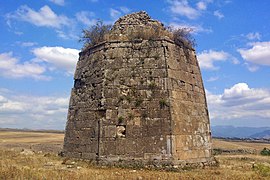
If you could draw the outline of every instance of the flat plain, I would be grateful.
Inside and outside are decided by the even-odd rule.
[[[213,139],[213,148],[220,150],[215,157],[218,162],[218,166],[214,167],[205,167],[201,169],[185,169],[178,171],[173,170],[169,171],[135,168],[115,167],[108,167],[98,166],[86,161],[65,158],[58,156],[58,152],[60,152],[63,144],[64,134],[62,133],[6,131],[0,131],[0,179],[87,179],[172,179],[270,179],[270,157],[259,155],[260,151],[264,148],[270,148],[270,144],[264,143],[257,143],[237,141],[229,141],[217,139]]]

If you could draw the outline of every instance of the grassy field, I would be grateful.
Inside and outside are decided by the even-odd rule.
[[[99,167],[86,162],[63,158],[57,156],[57,152],[61,150],[64,135],[59,133],[23,132],[16,132],[0,131],[0,179],[118,179],[190,179],[270,179],[270,157],[262,156],[258,154],[225,154],[217,155],[216,158],[219,163],[219,167],[208,167],[204,169],[195,169],[183,170],[179,172],[173,172],[152,170],[119,168],[111,167]],[[239,142],[230,142],[214,139],[213,142],[214,148],[227,149],[243,149],[254,150],[258,152],[265,147],[270,148],[270,144]]]
[[[228,149],[233,150],[242,149],[251,150],[259,152],[265,147],[268,148],[270,148],[270,144],[262,143],[258,143],[242,142],[227,141],[218,139],[213,139],[213,148],[218,149],[218,148],[223,149]]]
[[[10,149],[18,150],[25,149],[31,149],[38,152],[39,151],[55,153],[60,152],[63,145],[64,135],[63,133],[57,133],[27,132],[22,132],[4,131],[0,131],[0,147],[4,147]]]

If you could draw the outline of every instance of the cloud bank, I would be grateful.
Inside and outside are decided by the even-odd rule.
[[[45,47],[36,48],[32,50],[33,54],[37,57],[36,58],[46,62],[53,66],[53,67],[67,71],[68,73],[72,75],[74,72],[76,65],[76,63],[79,57],[79,53],[80,51],[76,49],[66,48],[55,46],[57,47],[51,47],[43,46]]]
[[[198,59],[200,66],[202,69],[213,70],[218,70],[219,68],[219,67],[213,64],[216,62],[226,61],[230,56],[229,54],[223,51],[206,50],[198,54]]]
[[[65,16],[63,15],[57,15],[50,7],[46,5],[42,7],[37,11],[34,10],[30,8],[26,5],[22,5],[24,6],[20,6],[14,13],[11,13],[7,14],[6,18],[8,19],[8,23],[10,24],[10,20],[14,19],[23,21],[28,22],[37,26],[43,27],[41,26],[55,28],[59,29],[63,26],[68,26],[71,22],[71,20]]]
[[[243,59],[247,61],[255,64],[262,65],[270,66],[270,43],[269,41],[267,42],[257,42],[249,44],[252,46],[250,48],[242,49],[238,49],[238,51],[241,55]],[[249,36],[252,38],[258,38],[260,37],[256,34],[254,34]]]
[[[0,127],[22,128],[43,129],[64,129],[65,124],[67,115],[68,104],[69,100],[67,97],[56,97],[50,96],[52,97],[42,96],[44,97],[31,96],[11,95],[11,93],[4,93],[0,91]]]
[[[253,120],[253,123],[256,124],[256,121],[262,119],[270,119],[270,89],[250,88],[247,83],[237,83],[231,87],[224,90],[224,92],[220,94],[213,94],[206,90],[207,97],[208,107],[209,105],[210,118],[216,120],[231,120],[236,121],[240,119],[244,119]]]

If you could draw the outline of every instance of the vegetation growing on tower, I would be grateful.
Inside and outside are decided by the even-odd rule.
[[[79,41],[84,43],[84,48],[92,47],[104,41],[108,41],[115,40],[123,41],[146,40],[152,40],[164,38],[168,38],[173,41],[178,45],[193,48],[196,46],[196,42],[192,34],[193,29],[184,27],[178,28],[171,26],[166,27],[158,25],[154,25],[146,28],[137,27],[129,31],[127,34],[115,33],[112,31],[113,26],[109,24],[105,24],[100,19],[96,24],[91,26],[87,29],[82,29],[82,35]]]

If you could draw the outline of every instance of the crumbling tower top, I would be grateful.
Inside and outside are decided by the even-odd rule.
[[[142,11],[138,12],[126,15],[118,19],[114,24],[112,31],[119,30],[124,30],[129,28],[140,27],[155,26],[159,26],[163,27],[163,24],[156,20],[151,19],[151,18],[145,11]]]
[[[142,31],[146,29],[150,29],[161,30],[165,31],[164,25],[158,21],[156,20],[151,19],[151,17],[144,11],[140,11],[130,14],[126,15],[120,18],[115,22],[111,31],[112,34],[124,34],[126,35],[131,33],[135,31]]]

